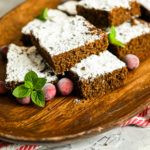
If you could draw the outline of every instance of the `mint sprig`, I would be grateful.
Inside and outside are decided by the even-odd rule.
[[[124,44],[118,40],[117,41],[116,35],[116,31],[114,26],[111,26],[110,33],[108,35],[109,42],[114,45],[119,46],[125,48],[125,44]]]
[[[46,84],[47,80],[48,79],[43,78],[39,78],[37,74],[33,71],[31,71],[27,73],[24,78],[24,84],[19,86],[16,88],[14,90],[12,94],[16,97],[19,98],[24,98],[30,96],[31,96],[31,101],[32,99],[33,103],[41,107],[44,107],[45,105],[45,99],[44,92],[42,90],[43,86]]]
[[[45,106],[45,100],[42,99],[45,99],[44,94],[42,90],[37,90],[39,91],[33,91],[31,94],[31,98],[34,103],[35,104],[41,107]]]
[[[31,92],[32,92],[31,89],[25,87],[25,85],[21,85],[19,86],[13,91],[13,95],[18,98],[22,98],[30,96]]]
[[[41,10],[41,14],[38,16],[36,18],[42,21],[46,21],[49,16],[48,15],[48,8],[43,9]]]

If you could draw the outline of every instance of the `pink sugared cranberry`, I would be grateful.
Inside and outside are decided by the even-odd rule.
[[[4,46],[0,48],[0,52],[3,58],[6,59],[8,50],[8,46]]]
[[[128,69],[133,70],[137,68],[138,68],[138,67],[140,63],[139,58],[136,56],[132,54],[128,54],[127,56],[126,54],[125,60],[126,66],[127,64]]]
[[[43,90],[45,97],[45,101],[48,101],[55,97],[56,93],[56,89],[55,85],[48,83],[43,87],[42,91]]]
[[[26,105],[30,104],[31,100],[30,96],[29,96],[25,98],[17,98],[17,101],[21,104]]]
[[[73,88],[73,84],[71,80],[67,78],[62,78],[62,79],[58,81],[57,85],[58,91],[59,91],[61,95],[66,96],[70,94],[72,92]]]
[[[5,94],[6,92],[5,83],[2,81],[0,81],[0,94]]]

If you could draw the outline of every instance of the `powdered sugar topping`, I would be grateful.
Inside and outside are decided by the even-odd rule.
[[[121,7],[130,9],[131,8],[130,6],[130,2],[137,1],[135,0],[81,0],[83,1],[79,2],[79,6],[80,5],[86,8],[93,8],[98,10],[111,11],[115,8],[119,8]]]
[[[68,1],[64,3],[60,5],[59,4],[57,8],[60,10],[64,11],[71,15],[76,15],[77,13],[76,7],[78,3],[77,1]]]
[[[32,31],[33,36],[37,39],[38,39],[40,46],[46,50],[51,56],[54,56],[59,54],[64,53],[79,47],[84,46],[89,43],[102,38],[103,34],[99,35],[99,31],[96,29],[91,31],[90,28],[94,28],[95,27],[88,22],[82,17],[81,16],[77,16],[75,17],[69,17],[61,21],[57,22],[52,22],[48,21],[43,24],[38,28],[34,28]]]
[[[117,33],[117,39],[125,44],[129,42],[133,39],[144,34],[150,33],[150,25],[146,23],[140,22],[139,20],[135,20],[136,25],[132,25],[131,21],[123,23],[123,24],[115,28]],[[108,34],[110,29],[106,29],[108,30]]]
[[[118,69],[124,68],[126,66],[124,62],[121,61],[115,56],[108,51],[103,51],[105,52],[100,53],[100,56],[96,55],[92,55],[88,57],[87,58],[82,60],[81,62],[76,64],[75,66],[71,68],[71,71],[79,76],[80,80],[84,79],[95,78],[98,76],[105,75],[106,73],[110,73]]]
[[[54,9],[50,9],[49,11],[48,9],[48,13],[49,19],[46,20],[46,22],[50,22],[48,21],[53,22],[51,21],[56,22],[61,22],[59,21],[63,20],[68,17],[66,14],[58,10]],[[42,21],[37,19],[34,19],[34,20],[30,22],[24,27],[23,26],[22,33],[25,34],[30,34],[32,29],[37,28],[38,28],[43,24],[44,24],[46,23]]]
[[[38,54],[35,47],[28,48],[24,47],[20,47],[13,44],[12,43],[9,47],[9,50],[7,56],[8,61],[6,71],[7,76],[6,78],[6,82],[23,82],[24,80],[24,76],[25,76],[27,72],[31,71],[31,70],[36,72],[37,73],[39,77],[43,77],[47,79],[47,82],[51,82],[57,80],[57,79],[56,75],[52,75],[53,70],[52,69],[52,68],[48,66],[41,56],[41,55]]]

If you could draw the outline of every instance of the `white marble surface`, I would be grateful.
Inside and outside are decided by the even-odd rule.
[[[108,132],[92,138],[87,139],[77,143],[66,145],[62,147],[58,148],[51,148],[47,146],[48,147],[41,147],[40,150],[150,150],[150,128],[146,128],[130,127],[125,127],[123,128],[119,128],[112,130]]]
[[[80,142],[63,146],[64,147],[56,148],[51,148],[47,146],[41,147],[40,146],[39,150],[150,150],[150,127],[148,128],[129,127],[125,127],[123,128],[119,128],[112,130],[108,132],[92,138],[86,139]],[[0,0],[0,17],[2,16],[17,5],[26,0]]]

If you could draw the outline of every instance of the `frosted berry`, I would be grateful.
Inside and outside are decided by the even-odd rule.
[[[125,60],[126,64],[128,68],[128,69],[133,70],[137,68],[138,68],[138,67],[140,63],[139,58],[136,56],[132,54],[128,54],[127,56],[126,54]]]
[[[56,89],[55,85],[49,83],[45,85],[42,90],[43,90],[45,97],[45,101],[48,101],[55,97],[56,93]]]
[[[61,95],[66,96],[70,94],[72,92],[73,88],[73,84],[71,80],[67,78],[62,78],[62,79],[58,81],[57,85],[58,91],[59,91]]]
[[[5,83],[2,81],[0,81],[0,94],[5,94],[6,92]]]
[[[3,58],[6,59],[8,50],[8,46],[4,46],[0,48],[0,52]]]
[[[26,105],[30,104],[31,100],[30,96],[29,96],[25,98],[17,98],[17,101],[21,104]]]

